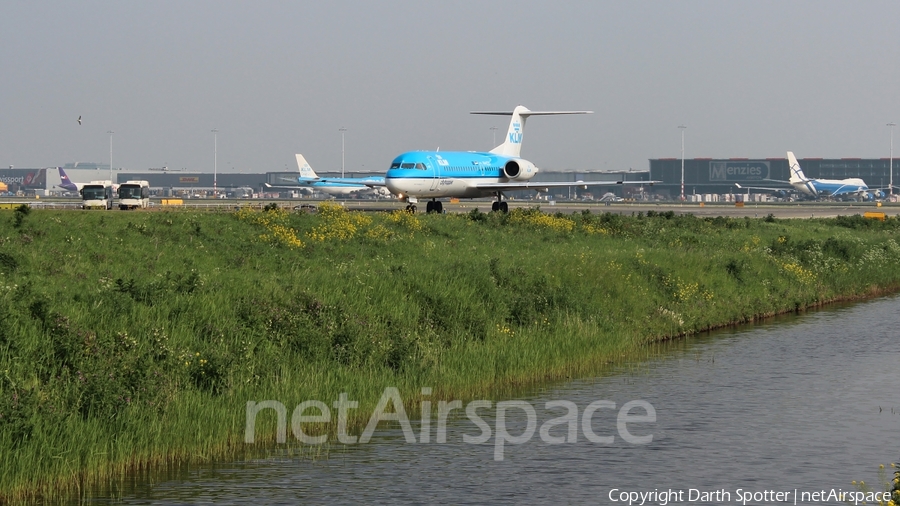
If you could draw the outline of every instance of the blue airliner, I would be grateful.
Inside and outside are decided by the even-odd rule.
[[[266,184],[265,186],[270,188],[297,189],[311,192],[318,191],[338,196],[361,192],[369,193],[373,192],[377,195],[389,196],[385,187],[384,177],[380,176],[361,178],[321,178],[315,173],[302,154],[295,154],[300,174],[295,180],[295,184],[282,186]]]
[[[824,179],[810,179],[805,176],[793,152],[788,151],[787,156],[789,164],[790,176],[788,183],[800,193],[816,198],[825,197],[856,197],[865,200],[879,199],[884,197],[884,190],[890,188],[869,188],[861,178],[849,178],[840,180]],[[736,183],[737,188],[748,189],[755,189],[779,191],[784,191],[784,188],[767,188],[742,186]]]
[[[525,121],[529,116],[571,114],[588,114],[593,111],[532,111],[520,105],[511,112],[472,112],[472,114],[509,115],[511,119],[504,142],[488,152],[460,151],[449,152],[431,151],[414,151],[403,153],[394,159],[384,178],[384,184],[392,193],[408,203],[407,209],[415,213],[418,199],[429,199],[426,208],[428,212],[442,212],[442,204],[439,198],[470,198],[495,197],[492,207],[493,211],[508,212],[508,205],[504,198],[503,191],[533,190],[544,193],[555,187],[588,186],[618,184],[652,184],[654,181],[630,182],[615,181],[565,182],[529,181],[540,171],[534,164],[520,157]]]

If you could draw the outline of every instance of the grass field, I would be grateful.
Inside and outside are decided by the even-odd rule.
[[[508,214],[412,215],[401,212],[362,214],[324,205],[316,214],[250,210],[209,213],[182,211],[142,212],[0,211],[0,497],[6,500],[64,497],[92,484],[116,481],[131,471],[242,455],[246,401],[276,399],[291,407],[311,398],[328,402],[344,392],[361,403],[357,413],[370,413],[385,387],[396,386],[414,413],[424,387],[434,388],[430,400],[500,398],[539,382],[595,374],[605,364],[635,355],[648,343],[841,299],[869,297],[900,287],[900,219],[866,220],[858,216],[824,220],[702,218],[651,213],[629,217],[610,214],[553,215],[520,208]],[[274,439],[274,419],[260,416],[257,437]],[[350,422],[357,429],[367,422],[361,415]]]

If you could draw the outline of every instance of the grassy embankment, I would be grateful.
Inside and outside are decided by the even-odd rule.
[[[87,483],[116,481],[130,470],[237,455],[242,451],[246,401],[278,400],[290,408],[307,399],[331,403],[342,391],[361,402],[355,427],[363,423],[386,386],[397,386],[408,403],[417,405],[421,387],[434,387],[431,400],[493,398],[537,382],[589,374],[653,341],[844,298],[862,297],[893,290],[900,284],[900,219],[877,222],[856,217],[825,220],[702,219],[689,216],[551,215],[519,209],[507,215],[455,215],[361,214],[326,208],[316,215],[245,211],[236,213],[2,212],[0,224],[0,498],[13,499],[64,494]],[[258,434],[272,435],[273,417],[259,417]]]

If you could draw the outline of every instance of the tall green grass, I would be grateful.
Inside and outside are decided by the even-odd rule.
[[[124,479],[128,472],[234,457],[250,450],[243,445],[246,401],[278,400],[290,408],[309,398],[331,403],[342,391],[361,402],[350,425],[360,428],[386,386],[397,386],[414,412],[422,387],[433,387],[432,399],[496,398],[538,382],[591,374],[655,341],[841,299],[870,296],[895,289],[900,281],[899,220],[880,222],[851,217],[828,220],[710,219],[654,213],[629,217],[610,214],[549,215],[538,210],[517,210],[507,215],[474,212],[464,215],[358,214],[327,207],[317,214],[292,214],[277,210],[202,214],[185,211],[133,213],[14,211],[0,213],[0,495],[7,500],[60,497]],[[274,417],[260,414],[256,435],[264,441],[274,439]]]

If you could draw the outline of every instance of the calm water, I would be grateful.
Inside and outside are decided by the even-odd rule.
[[[876,481],[878,465],[900,460],[900,348],[900,299],[896,297],[774,321],[674,343],[656,358],[632,364],[607,377],[555,386],[520,398],[535,406],[539,425],[566,412],[544,409],[545,401],[570,400],[579,406],[578,441],[554,446],[541,441],[538,431],[526,444],[505,446],[503,461],[494,460],[494,439],[483,445],[462,443],[462,434],[479,435],[480,429],[464,415],[450,421],[446,444],[435,444],[435,421],[432,425],[432,444],[406,444],[401,431],[382,424],[370,444],[332,448],[330,458],[322,460],[275,458],[193,469],[168,480],[137,484],[121,502],[127,504],[157,504],[438,503],[465,504],[506,503],[611,504],[610,491],[684,490],[682,500],[687,503],[689,489],[727,490],[732,496],[693,504],[740,503],[735,491],[786,491],[855,490],[850,480]],[[590,443],[583,435],[579,416],[587,405],[600,399],[615,402],[617,407],[641,398],[656,408],[656,423],[628,425],[636,435],[653,435],[652,443],[641,445],[628,443],[616,433],[616,410],[598,410],[593,418],[593,429],[599,436],[615,435],[613,444]],[[526,426],[523,412],[510,409],[506,422],[510,434],[520,435]],[[492,410],[481,410],[484,420],[493,427]],[[565,435],[565,425],[550,431],[554,435]],[[771,501],[752,501],[747,504],[777,504]]]

